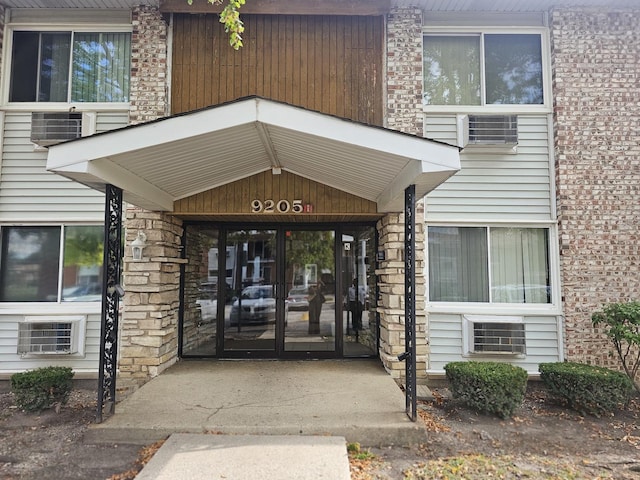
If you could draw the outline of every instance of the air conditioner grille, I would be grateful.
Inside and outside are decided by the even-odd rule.
[[[32,117],[31,140],[35,144],[50,143],[56,143],[70,140],[78,138],[82,136],[82,113],[70,113],[64,112],[60,113],[40,112],[33,112]]]
[[[501,144],[518,144],[517,115],[469,115],[469,129],[468,144],[486,144],[490,145]]]
[[[499,353],[522,354],[526,353],[524,324],[500,323],[478,323],[473,324],[473,349],[474,353]]]
[[[19,326],[18,354],[65,354],[74,353],[73,344],[73,326],[71,322],[44,322],[40,323],[24,323]]]

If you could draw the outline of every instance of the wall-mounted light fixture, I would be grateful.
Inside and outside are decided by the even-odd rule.
[[[147,238],[144,232],[139,231],[135,240],[132,241],[130,245],[132,249],[132,254],[133,260],[142,260],[143,256],[143,249],[147,246],[146,241]]]

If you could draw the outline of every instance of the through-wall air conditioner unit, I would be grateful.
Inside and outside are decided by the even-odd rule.
[[[40,355],[63,355],[84,354],[80,339],[84,337],[84,332],[86,317],[82,315],[72,316],[25,316],[23,321],[19,324],[17,353],[23,356]]]
[[[31,142],[41,146],[48,146],[90,135],[95,133],[95,112],[32,112],[31,135]]]
[[[524,321],[523,317],[478,315],[463,315],[463,343],[465,347],[464,355],[509,355],[522,356],[526,355],[526,337]]]
[[[458,125],[458,145],[464,148],[469,147],[485,148],[503,150],[514,150],[518,143],[518,120],[517,115],[459,115],[457,119]]]

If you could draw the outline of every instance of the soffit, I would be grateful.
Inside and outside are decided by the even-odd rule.
[[[256,97],[251,97],[222,105],[96,135],[50,147],[46,169],[103,191],[107,183],[122,188],[126,201],[147,209],[172,211],[173,202],[274,168],[278,168],[377,203],[379,212],[402,211],[404,189],[411,183],[415,184],[417,194],[422,197],[460,169],[459,151],[457,147],[411,135],[355,122]]]
[[[598,6],[605,7],[638,7],[638,0],[538,0],[534,1],[528,0],[391,0],[391,5],[405,7],[417,6],[427,11],[460,11],[527,12],[545,11],[555,7],[566,7],[581,6],[594,7]],[[88,9],[95,8],[99,9],[108,8],[130,8],[140,5],[159,6],[161,0],[0,0],[0,5],[15,8],[73,8]]]
[[[638,7],[638,0],[514,0],[391,0],[393,6],[408,7],[419,7],[425,11],[442,12],[507,12],[516,13],[548,11],[552,8],[575,7]]]
[[[52,8],[85,9],[103,9],[116,8],[118,9],[125,8],[129,9],[139,5],[145,5],[158,6],[158,0],[0,0],[0,5],[13,8],[43,8],[47,9]]]

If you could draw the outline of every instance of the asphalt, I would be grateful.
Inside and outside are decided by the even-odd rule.
[[[84,440],[91,443],[107,442],[147,444],[170,437],[141,473],[138,479],[198,479],[198,472],[208,472],[207,478],[261,478],[316,478],[349,479],[346,443],[357,442],[364,446],[399,446],[423,443],[427,440],[425,426],[410,421],[406,415],[404,394],[395,381],[376,360],[259,361],[231,360],[198,361],[182,360],[116,405],[115,414],[89,429]]]

